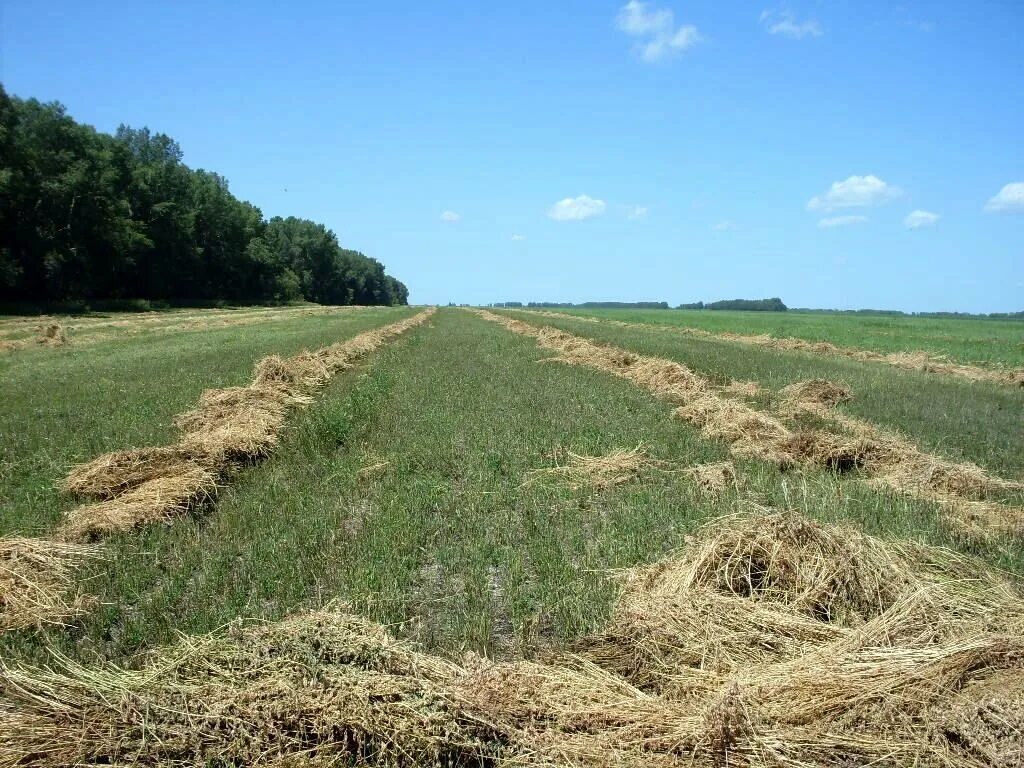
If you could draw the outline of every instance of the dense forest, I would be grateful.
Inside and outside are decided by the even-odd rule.
[[[167,135],[121,125],[113,136],[74,121],[60,104],[10,96],[0,84],[0,301],[47,302],[88,299],[149,299],[179,301],[283,302],[303,299],[326,304],[406,304],[407,287],[384,271],[383,264],[358,252],[342,248],[333,232],[316,222],[292,217],[265,219],[259,208],[232,195],[225,177],[184,165],[180,146]]]

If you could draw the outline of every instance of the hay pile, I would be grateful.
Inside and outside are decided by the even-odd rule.
[[[991,495],[1024,489],[1024,483],[998,478],[969,462],[954,462],[924,452],[908,440],[832,409],[850,397],[849,389],[825,380],[802,381],[783,390],[783,403],[778,416],[757,409],[747,403],[727,397],[699,375],[677,363],[598,344],[552,328],[532,326],[508,316],[477,310],[479,315],[520,334],[532,336],[541,347],[557,353],[556,361],[595,368],[624,378],[677,406],[673,415],[701,429],[703,436],[727,443],[733,455],[761,460],[784,469],[807,464],[840,472],[859,470],[873,483],[902,494],[933,501],[943,506],[951,523],[971,536],[988,537],[993,532],[1024,536],[1024,510],[987,498]],[[833,423],[833,429],[791,429],[784,420],[804,412],[812,413]]]
[[[290,409],[312,402],[312,395],[334,375],[399,334],[426,321],[435,310],[428,309],[410,318],[359,334],[352,339],[286,359],[274,355],[257,362],[250,386],[204,390],[196,407],[174,419],[182,434],[176,445],[114,451],[72,468],[62,485],[64,491],[92,501],[69,510],[51,540],[33,540],[35,552],[47,554],[25,561],[17,579],[0,580],[0,628],[61,621],[80,612],[80,604],[63,602],[57,596],[38,600],[36,586],[44,584],[48,593],[60,594],[69,588],[74,565],[80,565],[84,551],[66,543],[88,541],[150,523],[166,521],[200,508],[213,499],[226,473],[237,464],[266,456],[276,445]],[[0,539],[0,554],[9,548],[23,550],[25,539]],[[6,618],[9,611],[14,615],[37,614],[26,619]]]
[[[577,454],[571,451],[566,453],[567,461],[564,465],[530,471],[524,486],[545,479],[557,479],[564,482],[574,490],[586,487],[602,490],[637,480],[646,469],[668,469],[671,464],[651,458],[642,444],[631,450],[618,449],[602,456],[592,456]]]
[[[576,653],[556,655],[544,662],[468,660],[460,666],[397,643],[379,626],[341,612],[301,614],[274,624],[234,628],[156,652],[137,670],[85,668],[58,656],[54,668],[6,667],[0,670],[0,764],[278,765],[707,766],[905,766],[971,768],[1019,765],[1024,756],[1024,598],[1013,584],[975,560],[916,545],[887,543],[841,527],[822,526],[792,513],[761,512],[714,521],[701,530],[673,557],[631,573],[605,631],[577,642]]]
[[[40,326],[38,330],[39,334],[37,339],[38,343],[47,346],[61,346],[67,344],[69,340],[62,325],[58,321],[53,321]]]
[[[735,483],[736,479],[735,467],[731,461],[722,461],[693,466],[684,471],[693,481],[698,490],[703,494],[709,496],[718,496]]]
[[[85,595],[68,595],[68,586],[75,572],[88,560],[99,556],[98,547],[22,537],[5,537],[0,540],[0,632],[37,626],[42,623],[61,623],[66,619],[79,615],[92,607],[94,601]]]

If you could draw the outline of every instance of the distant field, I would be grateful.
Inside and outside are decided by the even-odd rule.
[[[623,321],[696,328],[716,333],[765,334],[780,338],[791,337],[813,342],[826,341],[838,346],[883,352],[902,352],[923,351],[961,362],[1010,367],[1024,366],[1024,321],[973,319],[925,318],[789,312],[751,312],[684,310],[554,309],[555,312]]]

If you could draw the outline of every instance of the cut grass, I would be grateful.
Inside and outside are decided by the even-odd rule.
[[[169,443],[176,436],[171,417],[191,406],[205,388],[239,385],[248,382],[255,362],[269,353],[291,355],[305,348],[317,348],[416,313],[412,308],[358,311],[320,317],[301,317],[264,326],[251,326],[168,335],[150,339],[127,339],[80,348],[71,345],[57,350],[30,349],[0,357],[0,377],[5,383],[4,398],[0,405],[0,536],[12,533],[37,534],[52,525],[73,502],[60,496],[56,486],[71,465],[113,450]]]
[[[558,309],[552,311],[587,317],[700,329],[714,333],[767,334],[777,338],[793,337],[811,342],[829,342],[839,346],[886,353],[922,351],[961,362],[1009,368],[1024,366],[1024,322],[1017,320],[992,320],[976,318],[926,318],[837,314],[673,310]]]
[[[783,474],[756,461],[738,460],[735,481],[716,497],[704,495],[693,478],[682,472],[650,472],[638,481],[603,490],[550,483],[522,486],[530,473],[568,451],[596,457],[643,443],[652,458],[686,467],[724,460],[727,450],[671,416],[671,407],[628,383],[597,371],[537,362],[550,355],[532,342],[464,312],[441,310],[428,326],[401,337],[372,357],[364,369],[341,374],[296,421],[271,459],[241,473],[219,499],[216,513],[111,539],[108,561],[89,567],[85,583],[103,604],[72,633],[15,634],[1,640],[2,653],[43,660],[48,642],[77,658],[105,657],[124,662],[140,649],[172,641],[178,632],[206,633],[239,616],[274,620],[293,610],[324,607],[336,600],[435,651],[453,654],[469,649],[500,657],[532,652],[602,629],[610,615],[619,586],[608,573],[659,559],[709,517],[743,508],[737,494],[777,508],[797,507],[824,521],[851,520],[871,533],[957,547],[1008,568],[1024,572],[1021,550],[966,541],[941,523],[934,504],[898,498],[820,471]]]

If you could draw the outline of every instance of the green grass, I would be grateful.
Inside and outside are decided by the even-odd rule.
[[[500,657],[530,652],[548,643],[562,644],[603,625],[617,590],[609,571],[652,561],[682,544],[685,534],[708,518],[738,509],[735,491],[713,501],[700,496],[682,473],[650,471],[637,482],[606,491],[572,490],[557,482],[523,485],[531,470],[552,466],[552,453],[568,450],[595,455],[644,443],[652,456],[684,466],[724,458],[727,450],[671,417],[671,407],[625,381],[593,370],[540,361],[551,354],[528,339],[460,310],[441,310],[430,323],[408,332],[369,357],[361,367],[337,376],[314,404],[294,417],[279,449],[266,462],[241,470],[213,507],[200,514],[110,539],[106,561],[90,569],[85,583],[105,604],[72,631],[10,634],[0,640],[0,654],[40,659],[51,644],[85,660],[99,656],[123,661],[139,650],[171,640],[177,632],[206,632],[240,616],[270,620],[293,610],[340,602],[435,650],[456,654],[468,649]],[[856,480],[820,472],[782,473],[756,462],[740,462],[741,497],[777,507],[798,507],[824,520],[852,520],[870,532],[893,538],[912,538],[972,551],[1001,566],[1024,572],[1024,557],[1018,548],[964,543],[942,524],[934,506],[874,491]],[[361,468],[387,461],[385,472],[360,478]]]
[[[968,381],[956,377],[904,370],[889,366],[799,352],[782,351],[639,328],[533,315],[520,312],[514,316],[537,325],[547,325],[645,354],[675,360],[710,378],[714,383],[727,383],[730,379],[751,380],[775,390],[793,382],[821,377],[848,385],[852,391],[854,400],[840,409],[878,424],[902,432],[927,450],[957,461],[970,460],[1006,477],[1024,478],[1024,389],[989,383]]]
[[[4,396],[0,404],[0,536],[14,531],[36,533],[52,524],[74,502],[59,495],[54,487],[71,465],[117,449],[167,444],[177,437],[170,419],[194,405],[203,389],[248,383],[255,362],[268,354],[290,355],[304,348],[314,349],[413,314],[416,310],[404,308],[345,312],[334,315],[284,320],[266,324],[165,334],[151,338],[127,337],[79,347],[31,348],[0,355],[0,378],[4,383]]]
[[[715,333],[767,334],[777,337],[791,337],[812,341],[828,341],[838,346],[882,352],[923,351],[936,355],[943,355],[960,362],[1009,367],[1024,366],[1024,321],[959,318],[930,318],[787,312],[757,312],[674,310],[557,309],[553,311],[607,319],[703,329]]]

